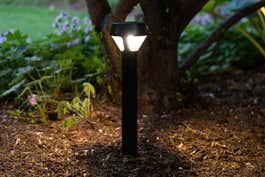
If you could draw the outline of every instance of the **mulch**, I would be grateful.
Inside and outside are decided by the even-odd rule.
[[[199,101],[175,111],[171,114],[166,114],[156,118],[146,115],[139,115],[139,157],[121,156],[120,146],[121,142],[120,135],[120,109],[106,104],[96,106],[92,118],[86,119],[81,120],[77,126],[70,128],[61,128],[62,121],[50,121],[40,124],[30,124],[28,118],[12,117],[10,113],[15,107],[7,103],[2,103],[0,110],[0,176],[25,176],[52,176],[80,176],[84,177],[89,176],[119,176],[123,177],[132,176],[148,177],[165,176],[199,176],[204,177],[211,176],[260,177],[265,176],[265,72],[250,72],[234,71],[225,74],[202,78],[198,86],[200,92]],[[91,119],[96,123],[91,124]]]

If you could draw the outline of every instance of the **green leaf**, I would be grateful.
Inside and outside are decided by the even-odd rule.
[[[3,97],[15,92],[21,87],[25,84],[25,80],[23,80],[18,83],[14,85],[10,88],[1,94],[0,97]]]
[[[62,126],[62,127],[66,128],[70,128],[74,126],[78,123],[77,119],[74,117],[70,117],[68,118],[67,118],[63,121]]]
[[[107,89],[108,93],[111,97],[112,99],[113,95],[113,91],[111,86],[109,85],[108,84]]]
[[[76,97],[72,100],[71,105],[72,108],[74,110],[72,111],[79,112],[81,108],[81,102],[82,102],[80,98],[79,97]]]
[[[17,110],[11,111],[9,114],[12,116],[17,117],[22,116],[20,115],[24,112],[18,109]]]
[[[95,98],[96,95],[94,86],[88,82],[87,82],[83,84],[83,88],[84,86],[83,91],[85,92],[86,96],[90,98],[90,97]]]

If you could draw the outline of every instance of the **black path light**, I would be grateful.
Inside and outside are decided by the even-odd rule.
[[[137,156],[137,53],[144,41],[146,36],[147,29],[145,23],[135,22],[123,22],[121,23],[113,23],[111,30],[111,35],[119,49],[122,53],[122,151],[123,155],[128,155]]]

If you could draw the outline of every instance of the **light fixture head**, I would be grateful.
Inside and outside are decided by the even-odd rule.
[[[123,37],[128,35],[129,34],[136,36],[143,36],[147,34],[147,30],[146,25],[142,22],[116,22],[112,24],[111,31],[111,35],[114,36],[123,36]]]
[[[127,50],[133,52],[134,52],[138,51],[144,41],[146,37],[147,32],[147,28],[145,24],[141,22],[123,22],[121,23],[113,23],[111,29],[111,33],[110,33],[113,39],[120,50],[120,51],[124,51]]]

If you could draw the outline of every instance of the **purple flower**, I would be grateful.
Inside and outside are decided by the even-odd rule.
[[[66,19],[69,18],[69,14],[66,12],[62,11],[60,15],[61,16]]]
[[[6,37],[4,37],[0,36],[0,44],[2,44],[6,41]]]
[[[62,23],[64,24],[61,24],[59,31],[59,35],[61,35],[65,33],[66,33],[68,24],[66,23]]]
[[[60,15],[56,17],[55,20],[57,22],[62,22],[62,18],[64,18]]]
[[[86,27],[84,31],[87,35],[88,34],[92,31],[92,28],[90,27]]]
[[[84,24],[88,25],[92,25],[92,24],[91,20],[87,17],[84,17],[83,22]]]
[[[53,28],[58,28],[60,23],[62,22],[62,18],[64,18],[60,15],[58,16],[54,19],[54,20],[52,24]]]
[[[88,37],[85,37],[84,42],[87,43],[90,41],[90,36],[86,36]]]
[[[74,18],[73,16],[72,23],[72,27],[71,25],[73,31],[74,30],[81,28],[80,27],[80,22],[79,18],[75,16]]]
[[[202,13],[194,17],[193,22],[197,24],[204,25],[206,25],[212,23],[214,20],[212,16],[206,13]]]

